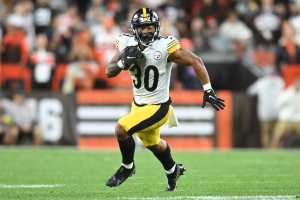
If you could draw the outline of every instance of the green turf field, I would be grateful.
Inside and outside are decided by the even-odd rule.
[[[177,161],[184,164],[187,169],[186,175],[179,180],[178,187],[175,192],[165,192],[166,180],[160,165],[151,153],[143,150],[138,150],[136,154],[136,175],[128,179],[124,184],[117,188],[108,188],[104,186],[105,181],[119,166],[120,156],[118,152],[98,151],[87,151],[65,148],[0,148],[0,200],[41,200],[45,199],[58,200],[116,200],[177,200],[186,199],[190,200],[213,199],[296,199],[296,195],[300,195],[300,151],[261,151],[257,150],[218,152],[220,151],[200,152],[174,152],[174,156]]]

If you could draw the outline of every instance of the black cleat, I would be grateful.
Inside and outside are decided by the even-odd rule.
[[[134,175],[135,173],[135,165],[132,165],[134,166],[130,169],[128,169],[123,166],[122,166],[116,171],[114,175],[107,180],[106,185],[106,186],[111,187],[116,187],[120,185],[129,177]]]
[[[167,191],[174,191],[176,187],[176,183],[180,176],[183,175],[186,170],[182,164],[176,164],[176,166],[175,171],[171,174],[167,174],[168,184]]]

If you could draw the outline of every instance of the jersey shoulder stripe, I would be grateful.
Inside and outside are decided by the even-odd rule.
[[[168,48],[171,47],[176,44],[180,42],[177,41],[173,41],[168,44]]]
[[[169,55],[173,53],[177,50],[181,48],[180,44],[179,43],[167,49]]]
[[[172,53],[181,48],[181,46],[179,42],[176,38],[172,36],[168,36],[167,39],[168,40],[167,49],[168,55],[172,54]]]

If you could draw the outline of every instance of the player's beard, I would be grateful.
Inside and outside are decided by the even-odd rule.
[[[154,36],[154,32],[150,32],[146,33],[139,33],[140,40],[145,44],[149,45],[153,40]]]

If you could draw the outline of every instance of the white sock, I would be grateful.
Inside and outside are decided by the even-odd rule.
[[[133,165],[133,162],[129,163],[131,164],[126,164],[122,163],[121,165],[125,167],[127,169],[132,169]]]
[[[167,174],[171,174],[175,171],[176,165],[175,163],[174,165],[171,169],[167,170],[165,170]]]

